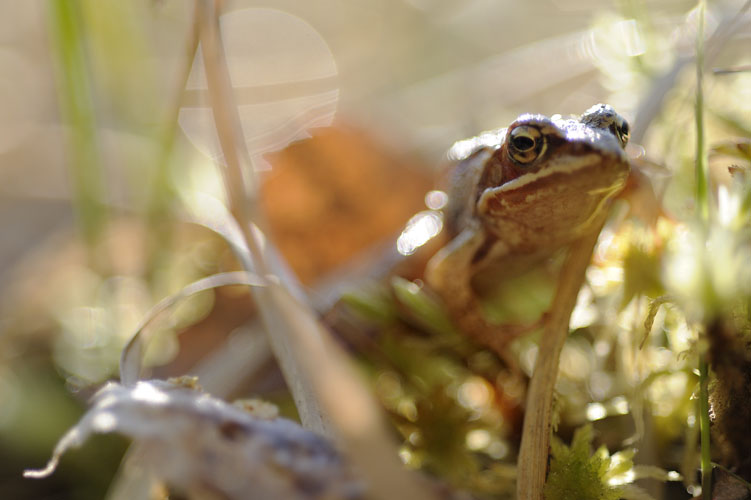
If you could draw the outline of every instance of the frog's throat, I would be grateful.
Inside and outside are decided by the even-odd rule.
[[[581,175],[582,170],[599,165],[606,169],[612,169],[614,174],[618,169],[617,164],[621,163],[626,161],[620,158],[593,152],[593,153],[577,156],[563,156],[550,161],[546,166],[536,172],[525,174],[494,188],[489,189],[483,194],[483,198],[496,194],[506,192],[513,191],[534,183],[539,180],[558,173],[565,174]]]

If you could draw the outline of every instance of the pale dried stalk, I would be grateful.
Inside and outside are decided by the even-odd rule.
[[[420,476],[405,470],[398,459],[396,444],[387,429],[378,406],[358,376],[346,355],[332,340],[309,305],[298,299],[294,283],[278,283],[284,273],[269,274],[269,267],[274,265],[274,248],[265,241],[253,222],[252,211],[254,206],[243,175],[252,175],[252,166],[244,141],[225,58],[219,28],[217,3],[210,0],[197,0],[199,29],[211,107],[226,166],[223,171],[231,213],[237,220],[257,273],[267,279],[266,288],[251,290],[263,322],[267,330],[272,348],[295,400],[304,426],[321,434],[337,438],[366,479],[371,498],[408,498],[412,499],[431,498],[435,496]]]
[[[576,303],[578,293],[584,280],[584,276],[599,234],[599,229],[572,244],[560,275],[558,288],[551,308],[550,315],[541,339],[535,368],[528,391],[520,450],[518,461],[517,496],[518,500],[542,500],[547,469],[551,428],[553,393],[558,372],[560,354],[569,332],[569,320]]]
[[[245,145],[240,121],[233,98],[233,90],[226,64],[219,26],[217,7],[212,0],[198,0],[197,7],[199,34],[208,88],[209,99],[225,164],[222,170],[230,211],[236,221],[256,272],[263,278],[269,277],[269,271],[256,239],[251,230],[253,217],[251,211],[254,204],[255,193],[251,192],[246,177],[253,174],[253,167]],[[272,317],[269,294],[252,292],[264,324],[267,328],[272,349],[292,392],[304,427],[324,435],[331,435],[330,424],[325,420],[308,379],[301,371],[291,351],[292,347],[282,325]]]

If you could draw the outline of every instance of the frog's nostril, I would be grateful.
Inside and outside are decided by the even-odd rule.
[[[625,147],[628,142],[630,133],[630,128],[628,123],[624,119],[619,116],[617,122],[611,124],[610,129],[611,131],[619,141],[622,147],[626,148]]]
[[[625,136],[629,136],[630,129],[629,128],[629,124],[624,120],[620,126],[622,134]]]

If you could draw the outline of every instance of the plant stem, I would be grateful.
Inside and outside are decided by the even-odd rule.
[[[709,376],[708,371],[708,364],[706,360],[706,356],[702,355],[699,362],[700,386],[699,402],[701,446],[702,497],[705,500],[711,500],[711,478],[712,470],[710,445],[708,389]]]
[[[562,269],[558,287],[540,343],[536,364],[527,395],[527,402],[517,469],[517,498],[521,500],[542,500],[547,470],[549,447],[551,432],[553,394],[558,371],[560,354],[569,332],[569,321],[591,257],[599,232],[600,224],[597,231],[580,239],[572,245]]]
[[[695,168],[697,213],[706,233],[709,221],[708,182],[708,166],[705,141],[703,84],[704,49],[704,22],[706,6],[704,0],[700,0],[697,7],[698,13],[698,19],[696,49],[696,87],[695,110],[696,132],[696,149]],[[711,474],[712,474],[708,391],[709,371],[706,352],[700,352],[699,357],[700,386],[699,407],[701,451],[702,496],[703,500],[711,500]]]
[[[102,200],[104,188],[101,176],[96,126],[95,108],[91,98],[93,94],[85,49],[85,34],[81,22],[80,3],[63,0],[51,0],[48,4],[51,46],[56,55],[56,74],[59,103],[63,120],[69,123],[68,138],[70,153],[69,169],[71,173],[73,202],[77,215],[77,220],[85,240],[91,248],[95,245],[104,228],[107,218],[106,207]]]
[[[695,171],[696,193],[697,212],[702,221],[707,222],[709,213],[708,194],[708,168],[706,154],[704,119],[703,76],[704,54],[704,28],[705,6],[704,1],[700,0],[698,7],[698,18],[696,52],[696,86],[695,109],[696,133],[696,148]]]

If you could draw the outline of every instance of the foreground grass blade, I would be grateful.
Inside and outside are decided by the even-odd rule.
[[[89,245],[96,244],[103,230],[107,220],[107,210],[103,200],[105,196],[97,141],[97,127],[89,67],[84,45],[85,35],[81,17],[81,3],[62,0],[49,0],[48,6],[51,46],[55,53],[58,97],[63,118],[68,124],[69,163],[72,185],[73,202],[84,239]]]
[[[267,280],[267,287],[251,289],[269,338],[272,348],[295,399],[304,425],[308,428],[326,435],[334,436],[365,477],[373,498],[430,498],[434,496],[418,474],[405,471],[398,459],[397,446],[386,426],[378,406],[342,350],[334,343],[310,306],[301,300],[301,295],[290,279],[284,286],[280,283],[286,272],[274,272],[280,262],[273,247],[267,243],[251,217],[256,211],[255,199],[253,171],[243,137],[223,49],[218,16],[218,4],[212,1],[197,0],[200,39],[210,102],[225,163],[223,171],[230,212],[237,222],[255,271]]]

